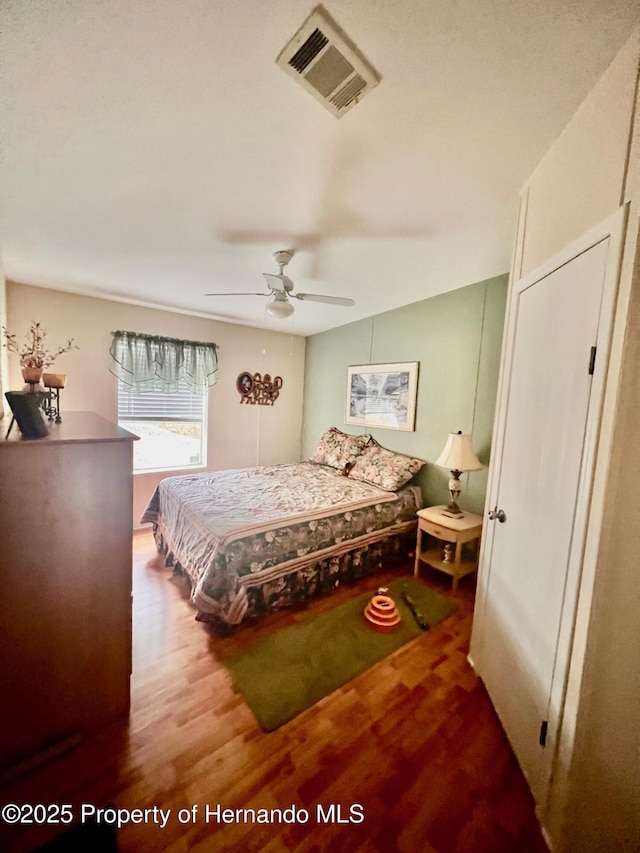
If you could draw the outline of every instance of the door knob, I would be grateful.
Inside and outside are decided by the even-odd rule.
[[[488,515],[489,519],[493,521],[497,519],[500,523],[504,523],[506,520],[506,515],[504,511],[495,507],[494,509],[489,511]]]

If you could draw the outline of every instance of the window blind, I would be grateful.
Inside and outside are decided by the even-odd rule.
[[[202,422],[204,418],[204,405],[207,397],[195,394],[186,382],[181,380],[177,392],[145,391],[137,392],[132,390],[120,380],[118,384],[118,421],[153,421],[157,420],[168,421],[191,421]]]

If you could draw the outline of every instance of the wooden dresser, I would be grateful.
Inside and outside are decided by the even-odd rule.
[[[0,781],[77,741],[84,734],[128,714],[131,662],[132,443],[136,437],[92,412],[64,412],[62,424],[51,424],[48,438],[23,440],[16,426],[5,441],[10,417],[0,422],[0,617]]]

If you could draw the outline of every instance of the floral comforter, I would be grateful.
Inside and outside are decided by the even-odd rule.
[[[420,505],[419,491],[413,486],[392,493],[343,476],[335,469],[308,462],[170,477],[160,483],[141,519],[141,523],[153,523],[156,540],[172,564],[177,564],[190,576],[193,602],[199,610],[230,624],[239,624],[247,610],[247,589],[267,583],[323,559],[415,527],[416,510]]]

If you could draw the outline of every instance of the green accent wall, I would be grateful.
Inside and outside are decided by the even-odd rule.
[[[477,455],[485,465],[489,462],[507,291],[508,275],[502,275],[319,334],[307,338],[302,439],[302,459],[309,457],[323,432],[332,425],[351,434],[370,432],[381,445],[391,450],[424,459],[427,463],[414,479],[421,486],[425,506],[448,502],[448,472],[432,464],[443,449],[449,432],[471,432]],[[415,431],[409,432],[388,429],[356,427],[344,424],[347,366],[356,365],[419,361],[419,371]],[[484,470],[463,474],[460,504],[463,509],[483,514],[488,471]]]

